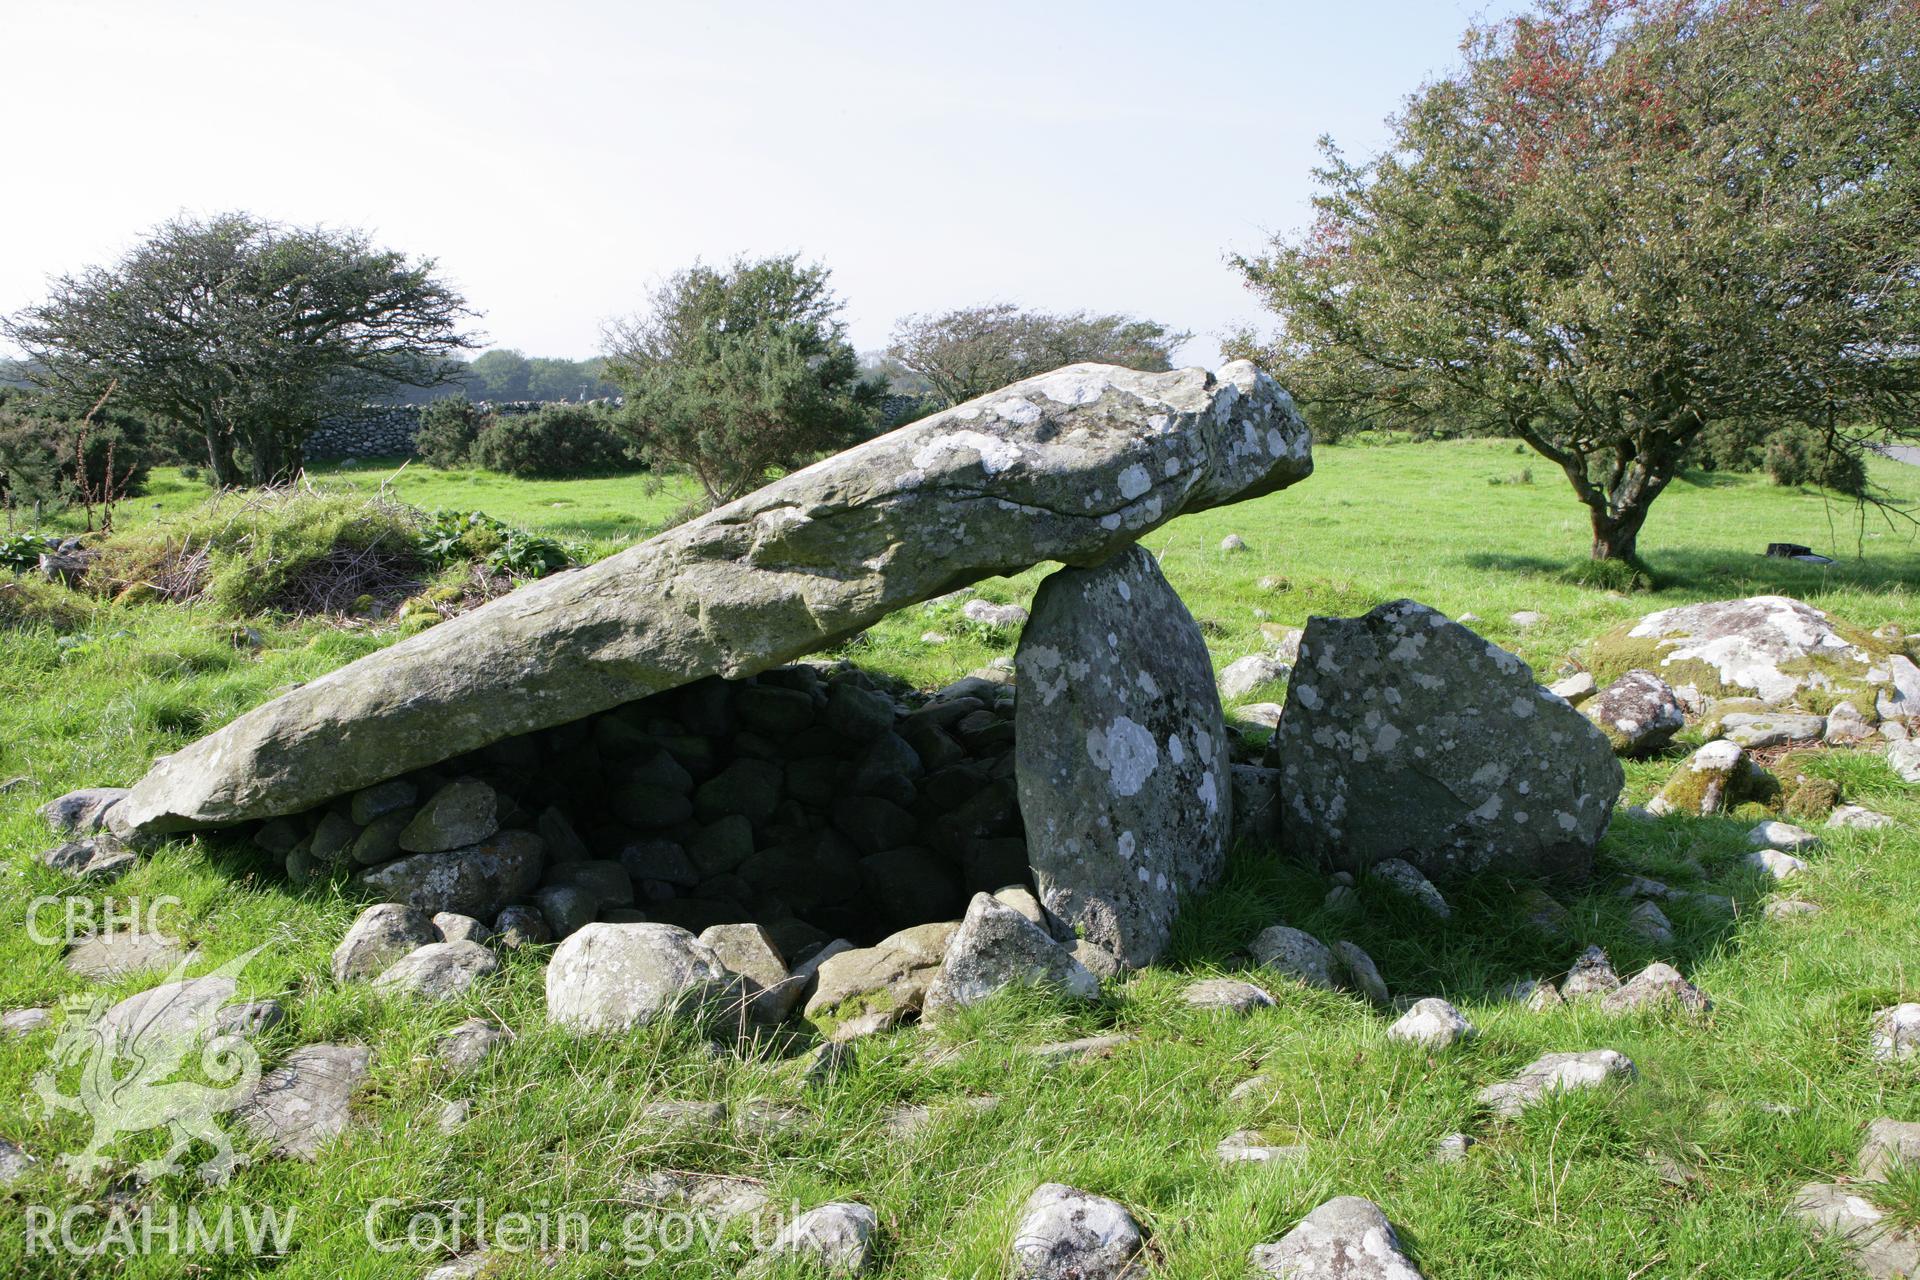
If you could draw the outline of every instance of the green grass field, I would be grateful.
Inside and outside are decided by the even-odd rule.
[[[1450,887],[1451,923],[1364,885],[1358,915],[1327,915],[1325,878],[1266,849],[1241,848],[1224,885],[1188,909],[1172,956],[1077,1010],[1031,996],[997,1000],[933,1031],[912,1029],[860,1042],[857,1069],[811,1090],[777,1054],[719,1059],[671,1028],[579,1041],[544,1026],[541,958],[520,953],[463,1000],[428,1008],[329,980],[326,958],[361,905],[331,886],[292,890],[264,856],[220,838],[175,841],[108,888],[79,887],[35,860],[51,841],[33,809],[74,786],[130,783],[150,761],[284,690],[389,642],[381,632],[258,619],[262,645],[235,647],[232,622],[189,607],[105,605],[80,633],[0,632],[0,782],[0,851],[10,886],[0,910],[0,1008],[39,1005],[95,989],[115,998],[151,984],[153,976],[92,988],[24,928],[34,895],[178,901],[162,919],[211,966],[266,942],[242,989],[283,999],[291,1016],[262,1043],[268,1064],[303,1042],[355,1040],[374,1050],[355,1125],[313,1164],[265,1159],[220,1188],[184,1176],[141,1187],[66,1182],[51,1158],[86,1141],[80,1116],[44,1116],[31,1088],[55,1033],[0,1040],[0,1134],[44,1159],[0,1195],[0,1275],[377,1277],[422,1275],[444,1252],[369,1244],[369,1205],[383,1240],[403,1235],[408,1214],[485,1203],[488,1213],[583,1214],[591,1244],[544,1260],[524,1255],[499,1274],[734,1276],[746,1257],[725,1247],[647,1255],[622,1184],[654,1168],[720,1172],[762,1179],[778,1204],[857,1198],[880,1214],[879,1275],[920,1279],[1002,1276],[1018,1207],[1040,1181],[1062,1181],[1124,1201],[1149,1233],[1154,1274],[1180,1278],[1247,1275],[1247,1254],[1333,1194],[1378,1200],[1433,1280],[1622,1277],[1846,1277],[1850,1264],[1783,1213],[1799,1183],[1847,1173],[1864,1123],[1878,1115],[1920,1120],[1920,1063],[1875,1064],[1865,1051],[1872,1011],[1920,995],[1920,798],[1870,753],[1822,753],[1811,768],[1899,822],[1889,830],[1832,832],[1797,890],[1825,911],[1779,923],[1759,914],[1766,888],[1740,864],[1745,826],[1714,818],[1615,823],[1592,891],[1572,901],[1576,938],[1555,943],[1517,924],[1506,883]],[[1625,596],[1577,584],[1586,520],[1557,474],[1497,443],[1321,448],[1315,477],[1290,492],[1176,522],[1147,540],[1207,633],[1218,666],[1258,648],[1262,617],[1288,624],[1408,595],[1459,615],[1552,680],[1578,643],[1658,606],[1762,592],[1792,594],[1868,628],[1893,620],[1920,631],[1920,566],[1911,529],[1856,521],[1853,509],[1747,477],[1693,476],[1663,496],[1641,542],[1663,589]],[[1193,976],[1232,971],[1253,934],[1281,921],[1366,947],[1396,994],[1447,996],[1481,1029],[1477,1041],[1434,1055],[1388,1041],[1385,1018],[1356,998],[1272,984],[1280,1006],[1234,1021],[1188,1009],[1178,992]],[[367,466],[315,479],[391,490],[419,506],[471,509],[606,551],[664,527],[691,496],[684,486],[625,480],[538,483]],[[119,1193],[157,1206],[270,1207],[292,1220],[284,1257],[29,1254],[24,1232],[35,1206],[104,1206]],[[1656,958],[1673,962],[1715,1000],[1709,1019],[1604,1015],[1589,1006],[1531,1014],[1498,994],[1513,979],[1559,973],[1586,942],[1607,946],[1623,975]],[[933,686],[1011,651],[1011,641],[968,628],[952,605],[897,614],[841,654]],[[1629,1088],[1560,1098],[1503,1124],[1475,1109],[1474,1092],[1544,1052],[1602,1047],[1625,1051],[1641,1071]],[[771,1137],[651,1127],[640,1108],[662,1099],[803,1104],[814,1121]],[[1612,885],[1629,873],[1736,896],[1737,917],[1672,905],[1677,943],[1656,950],[1631,931]],[[476,1013],[507,1022],[519,1036],[474,1076],[451,1081],[430,1059],[434,1037]],[[1220,1164],[1214,1144],[1243,1127],[1309,1151],[1297,1165]],[[1120,1029],[1136,1037],[1108,1056],[1043,1065],[1023,1047]],[[121,515],[122,528],[188,508],[205,491],[167,474]],[[1800,541],[1842,558],[1827,569],[1762,558],[1768,541]],[[1901,501],[1920,501],[1920,470],[1875,462],[1874,482]],[[911,1139],[887,1131],[887,1111],[901,1102],[936,1106],[933,1124]],[[1629,801],[1643,800],[1673,766],[1671,759],[1629,765]],[[986,597],[1024,602],[1044,573],[981,583]],[[433,1120],[449,1097],[472,1100],[472,1122],[447,1138]],[[1457,1164],[1430,1159],[1434,1142],[1455,1131],[1479,1140]],[[937,1107],[976,1094],[1002,1100],[988,1113]],[[128,1144],[127,1165],[162,1148],[152,1134]],[[1240,1103],[1228,1091],[1257,1075],[1268,1085]],[[1547,615],[1523,632],[1507,616],[1522,608]],[[1250,544],[1242,555],[1216,549],[1230,531]]]

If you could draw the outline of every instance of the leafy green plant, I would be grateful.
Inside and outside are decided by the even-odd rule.
[[[521,578],[537,578],[575,562],[577,558],[568,546],[555,539],[517,528],[479,512],[442,511],[428,513],[418,535],[419,551],[432,563],[441,567],[468,562],[479,563],[490,572]]]
[[[38,563],[38,557],[49,548],[46,540],[38,535],[23,533],[0,534],[0,570],[23,572],[34,569]]]

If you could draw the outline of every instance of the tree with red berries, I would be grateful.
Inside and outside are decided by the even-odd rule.
[[[1243,338],[1236,353],[1261,357],[1307,405],[1334,421],[1434,425],[1520,439],[1560,468],[1591,513],[1593,558],[1638,563],[1637,539],[1651,507],[1705,431],[1814,433],[1823,449],[1857,452],[1874,441],[1920,428],[1920,0],[1547,0],[1532,14],[1467,34],[1462,68],[1410,98],[1384,155],[1353,164],[1325,139],[1313,226],[1235,264],[1283,323],[1279,340],[1264,348]]]

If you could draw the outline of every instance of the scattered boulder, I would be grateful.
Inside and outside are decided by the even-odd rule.
[[[27,1174],[39,1161],[24,1148],[8,1140],[0,1139],[0,1186],[11,1184]]]
[[[1808,917],[1820,913],[1823,909],[1816,903],[1796,897],[1789,897],[1768,902],[1764,908],[1766,919],[1778,921]]]
[[[1412,1042],[1431,1050],[1446,1049],[1475,1034],[1475,1028],[1455,1006],[1443,999],[1429,997],[1420,1000],[1387,1029],[1389,1038]]]
[[[1577,707],[1593,696],[1597,689],[1597,684],[1594,677],[1590,672],[1580,671],[1549,686],[1549,691],[1560,697],[1571,705]]]
[[[1578,712],[1534,683],[1524,662],[1425,606],[1402,599],[1355,619],[1310,618],[1273,749],[1282,772],[1283,830],[1288,844],[1333,868],[1357,871],[1389,858],[1402,858],[1436,880],[1496,869],[1581,879],[1590,872],[1594,847],[1605,830],[1624,777],[1605,740]]]
[[[1641,901],[1633,907],[1628,916],[1628,927],[1654,946],[1670,946],[1676,940],[1671,921],[1655,902]]]
[[[1403,1249],[1388,1218],[1378,1205],[1361,1197],[1340,1196],[1323,1203],[1278,1242],[1256,1246],[1251,1253],[1252,1266],[1260,1274],[1282,1280],[1422,1280],[1422,1274]]]
[[[1596,995],[1606,995],[1618,989],[1622,983],[1615,972],[1605,951],[1597,946],[1589,946],[1575,961],[1559,988],[1559,995],[1567,1000]]]
[[[1886,755],[1888,765],[1902,781],[1912,784],[1920,784],[1920,740],[1899,740],[1890,743]]]
[[[1761,849],[1774,849],[1796,853],[1803,852],[1820,844],[1820,838],[1815,834],[1797,826],[1776,820],[1770,820],[1759,823],[1747,833],[1747,841],[1750,847]]]
[[[439,912],[432,917],[432,924],[441,940],[450,942],[461,941],[484,943],[493,938],[493,931],[490,926],[470,916],[451,912]]]
[[[1284,925],[1274,925],[1258,934],[1248,948],[1258,964],[1297,979],[1309,986],[1330,990],[1335,989],[1334,956],[1320,941],[1304,931]]]
[[[1857,1156],[1859,1177],[1869,1180],[1884,1180],[1891,1169],[1920,1167],[1920,1123],[1881,1117],[1869,1122],[1866,1138]]]
[[[1794,742],[1817,741],[1825,735],[1826,720],[1823,716],[1782,713],[1730,712],[1719,719],[1719,732],[1725,738],[1747,748],[1758,749]]]
[[[785,961],[766,929],[756,923],[716,925],[701,932],[697,939],[710,948],[728,970],[748,980],[755,989],[748,1006],[748,1015],[754,1021],[769,1025],[784,1021],[798,1003],[801,993],[798,985],[793,982]]]
[[[1269,1143],[1263,1133],[1253,1129],[1242,1129],[1229,1134],[1216,1145],[1216,1155],[1224,1163],[1259,1163],[1290,1162],[1302,1160],[1308,1155],[1306,1147],[1299,1145],[1278,1145]]]
[[[480,978],[495,971],[499,965],[493,953],[483,945],[469,941],[430,942],[407,954],[380,973],[373,983],[375,989],[391,994],[404,994],[431,1001],[440,1001],[458,998]]]
[[[1478,1099],[1498,1116],[1511,1118],[1555,1092],[1592,1089],[1614,1081],[1631,1080],[1636,1073],[1632,1060],[1610,1048],[1583,1052],[1549,1053],[1527,1065],[1513,1079],[1488,1086],[1479,1093]]]
[[[1636,668],[1608,685],[1583,704],[1580,711],[1603,732],[1616,753],[1623,756],[1645,756],[1665,747],[1685,724],[1685,713],[1671,687],[1655,673]]]
[[[1920,1052],[1920,1003],[1909,1002],[1883,1009],[1875,1015],[1870,1038],[1870,1053],[1873,1058],[1884,1061],[1909,1059]]]
[[[331,955],[331,972],[337,983],[373,977],[384,970],[397,959],[419,947],[440,941],[443,936],[423,911],[398,903],[376,903],[362,911]]]
[[[1862,1273],[1877,1280],[1889,1280],[1920,1275],[1920,1236],[1902,1227],[1870,1197],[1870,1189],[1851,1184],[1808,1184],[1799,1190],[1791,1205],[1791,1212],[1810,1226],[1816,1234],[1832,1237],[1844,1248]]]
[[[137,861],[137,855],[105,832],[64,843],[42,854],[40,860],[47,867],[81,879],[102,881],[115,878],[132,869]]]
[[[1452,910],[1442,894],[1418,868],[1403,859],[1389,858],[1374,864],[1369,871],[1370,876],[1401,895],[1410,899],[1439,919],[1445,920],[1452,918]]]
[[[1181,992],[1184,1003],[1197,1008],[1221,1011],[1243,1016],[1257,1009],[1274,1007],[1276,1003],[1271,995],[1261,988],[1247,982],[1224,978],[1201,979],[1190,984]]]
[[[11,1037],[25,1036],[51,1025],[51,1011],[41,1006],[9,1010],[0,1015],[0,1035]]]
[[[961,613],[965,619],[978,625],[992,629],[1013,629],[1026,623],[1030,616],[1028,610],[1018,605],[994,603],[983,599],[971,599],[962,606]]]
[[[1219,550],[1224,553],[1241,553],[1249,550],[1248,544],[1237,534],[1227,534],[1219,544]]]
[[[1887,815],[1856,805],[1840,805],[1833,810],[1825,825],[1833,829],[1876,830],[1894,826],[1894,820]]]
[[[1633,1011],[1662,1006],[1672,1007],[1690,1016],[1702,1016],[1711,1009],[1711,1001],[1672,966],[1655,961],[1621,986],[1603,997],[1600,1008],[1611,1013]]]
[[[143,972],[175,969],[187,961],[192,953],[178,941],[156,932],[116,931],[83,937],[72,945],[65,956],[66,967],[75,974],[98,981],[115,980]]]
[[[271,1151],[278,1156],[312,1160],[327,1141],[345,1131],[349,1119],[352,1094],[368,1073],[372,1053],[366,1047],[347,1044],[314,1044],[295,1049],[281,1066],[263,1075],[253,1096],[236,1113],[251,1135],[268,1143]]]
[[[879,1223],[873,1208],[852,1202],[833,1202],[805,1211],[783,1227],[761,1256],[761,1270],[780,1258],[801,1258],[828,1275],[856,1275],[866,1273],[872,1258],[872,1242]]]
[[[1218,685],[1222,699],[1235,700],[1246,698],[1264,686],[1286,679],[1292,670],[1291,663],[1272,653],[1259,653],[1242,657],[1227,665],[1219,674]]]
[[[1019,806],[1027,827],[1033,870],[1045,905],[1133,968],[1153,962],[1166,947],[1179,897],[1211,885],[1221,870],[1232,825],[1226,730],[1203,636],[1149,551],[1132,546],[1096,568],[1066,568],[1045,579],[1035,597],[1034,618],[1023,633],[1017,660],[1016,751]]]
[[[708,1021],[730,1007],[737,1009],[747,994],[739,977],[729,972],[714,951],[685,929],[658,923],[589,924],[559,944],[549,963],[546,976],[546,998],[549,1017],[559,1025],[581,1032],[619,1031],[663,1017],[687,1016]]]
[[[1330,949],[1336,960],[1339,972],[1338,976],[1343,977],[1346,985],[1366,997],[1372,1004],[1385,1008],[1391,1003],[1391,995],[1374,962],[1367,952],[1351,941],[1341,940],[1332,944]]]
[[[1656,612],[1596,643],[1596,652],[1632,652],[1696,684],[1713,697],[1751,693],[1773,707],[1791,704],[1804,689],[1816,686],[1872,702],[1876,683],[1871,678],[1876,671],[1890,685],[1891,673],[1870,637],[1835,625],[1827,614],[1800,601],[1783,596],[1757,596],[1752,598],[1699,603]]]
[[[478,1069],[491,1054],[514,1039],[514,1033],[504,1026],[476,1017],[467,1020],[440,1038],[435,1050],[435,1058],[453,1074],[466,1074]]]
[[[1784,880],[1807,870],[1810,866],[1805,860],[1779,850],[1767,849],[1747,854],[1742,860],[1744,865],[1759,871],[1777,881]]]
[[[953,1009],[971,1005],[1011,986],[1040,985],[1074,999],[1097,999],[1100,982],[1043,929],[987,893],[976,894],[962,922],[948,942],[940,968],[925,996],[923,1013],[930,1021]]]
[[[1764,798],[1770,776],[1749,758],[1741,744],[1724,738],[1708,742],[1678,767],[1646,808],[1657,817],[1671,813],[1704,816],[1734,808],[1747,801]]]
[[[1025,1203],[1010,1251],[1014,1274],[1024,1280],[1129,1280],[1141,1273],[1137,1264],[1144,1243],[1142,1233],[1132,1215],[1119,1202],[1058,1183],[1046,1183],[1037,1188]]]

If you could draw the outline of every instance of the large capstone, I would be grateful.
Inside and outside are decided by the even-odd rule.
[[[558,726],[711,675],[738,678],[831,645],[904,606],[1047,560],[1096,567],[1175,516],[1273,492],[1310,474],[1310,437],[1289,396],[1246,361],[1219,370],[1147,373],[1085,363],[1034,377],[869,441],[587,568],[546,578],[296,689],[157,763],[109,815],[120,836],[224,825],[296,812],[516,735]],[[657,782],[637,782],[636,812],[665,812],[666,798]],[[860,708],[847,708],[845,727],[858,727]]]
[[[1096,568],[1059,570],[1040,586],[1016,659],[1016,764],[1021,810],[1027,825],[1030,859],[1045,905],[1130,967],[1151,963],[1167,945],[1179,897],[1213,883],[1223,865],[1232,818],[1232,794],[1225,725],[1202,632],[1147,551],[1136,545]]]
[[[1566,701],[1535,684],[1526,663],[1424,605],[1403,599],[1378,607],[1360,619],[1310,618],[1274,745],[1281,777],[1283,841],[1334,870],[1359,872],[1384,859],[1402,858],[1435,879],[1494,869],[1584,878],[1624,778],[1605,737]]]

